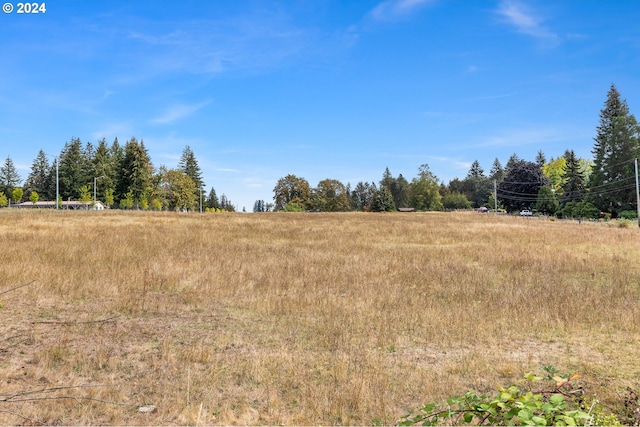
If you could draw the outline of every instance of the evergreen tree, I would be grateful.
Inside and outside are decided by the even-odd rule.
[[[196,188],[197,198],[199,197],[199,191],[203,186],[202,173],[195,155],[189,146],[186,146],[183,151],[180,160],[178,164],[178,169],[182,171],[191,178],[194,183]]]
[[[212,209],[220,209],[220,205],[219,200],[216,194],[214,187],[211,187],[211,189],[208,196],[206,200],[206,207]]]
[[[633,159],[638,157],[638,137],[639,131],[638,124],[634,116],[630,114],[626,101],[621,99],[620,95],[615,85],[611,85],[604,107],[600,113],[600,119],[593,149],[594,159],[593,168],[589,181],[590,199],[599,210],[611,212],[615,216],[621,211],[634,209],[636,201],[634,192],[635,178]]]
[[[408,207],[408,194],[409,182],[400,174],[394,181],[392,187],[390,188],[394,203],[394,207],[399,208]]]
[[[486,204],[493,189],[493,182],[485,176],[484,171],[476,159],[472,164],[465,179],[464,186],[463,185],[464,191],[462,191],[472,203],[472,207],[478,208]]]
[[[381,185],[379,189],[374,196],[372,202],[371,207],[371,211],[376,212],[388,212],[395,211],[396,209],[392,194],[388,187]]]
[[[5,161],[0,167],[0,191],[8,198],[13,198],[13,190],[21,183],[21,178],[11,158],[8,156]]]
[[[556,213],[559,208],[559,203],[557,198],[554,192],[550,186],[545,185],[540,187],[536,203],[536,208],[539,212],[550,215]]]
[[[352,197],[355,201],[356,207],[357,210],[364,211],[370,210],[373,198],[377,190],[375,183],[362,182],[358,182],[352,193]]]
[[[564,155],[565,160],[564,181],[562,185],[562,203],[565,204],[569,202],[578,202],[583,200],[586,191],[585,180],[585,174],[580,163],[573,150],[567,150]]]
[[[122,178],[120,185],[119,194],[126,194],[131,192],[135,207],[138,208],[144,194],[150,191],[151,187],[151,179],[153,169],[150,158],[143,142],[138,143],[135,137],[132,137],[125,146],[124,151],[124,156],[121,167]]]
[[[503,179],[505,172],[498,158],[495,158],[491,169],[489,174],[489,178],[494,181],[500,182]]]
[[[127,191],[121,192],[125,189],[125,185],[123,182],[122,166],[124,158],[124,148],[120,145],[117,136],[109,148],[109,155],[112,183],[114,191],[114,199],[117,204],[121,198],[124,198]]]
[[[99,200],[106,200],[107,192],[114,190],[118,180],[112,159],[112,153],[104,138],[98,141],[98,145],[94,151],[91,161],[95,177],[102,177],[100,180],[100,184],[96,193]]]
[[[546,163],[546,157],[542,151],[543,150],[539,150],[536,156],[535,162],[536,162],[541,169]]]
[[[393,177],[388,167],[386,167],[385,172],[384,170],[383,176],[379,184],[380,187],[387,187],[390,191],[394,184],[395,179]]]
[[[263,200],[256,200],[254,203],[253,211],[254,213],[258,213],[265,212],[265,205]]]
[[[25,182],[25,189],[30,192],[34,192],[45,195],[48,188],[47,181],[50,174],[50,166],[46,155],[43,150],[40,150],[37,156],[34,160],[31,167],[31,171]]]
[[[507,173],[521,160],[516,153],[513,153],[510,158],[509,158],[505,167],[505,174]]]
[[[70,199],[77,200],[80,195],[80,190],[83,186],[92,184],[92,177],[88,177],[88,169],[86,165],[86,159],[80,139],[72,137],[71,141],[66,143],[59,157],[59,187],[60,197],[64,200]]]

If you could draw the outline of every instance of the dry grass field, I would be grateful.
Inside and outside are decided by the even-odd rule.
[[[554,365],[559,371],[583,374],[584,387],[611,408],[619,405],[627,387],[640,389],[640,232],[635,226],[623,228],[601,223],[579,223],[465,213],[365,214],[177,214],[171,213],[18,211],[0,210],[0,293],[25,283],[33,283],[0,295],[0,424],[87,424],[166,425],[172,424],[333,425],[392,424],[417,405],[470,390],[491,391],[545,365]],[[144,404],[158,407],[148,414],[137,411]]]

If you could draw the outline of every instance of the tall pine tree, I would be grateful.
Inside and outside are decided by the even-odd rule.
[[[196,189],[199,189],[203,187],[202,173],[195,155],[189,146],[186,146],[183,151],[180,160],[178,164],[178,169],[184,172],[188,176],[192,179],[196,186]]]
[[[564,155],[564,157],[566,164],[564,170],[563,182],[561,186],[562,188],[562,201],[563,205],[569,202],[578,202],[583,200],[586,191],[585,184],[585,174],[578,158],[573,150],[567,150]]]
[[[120,183],[119,193],[121,197],[130,192],[136,209],[148,194],[150,187],[153,168],[151,162],[149,155],[142,141],[138,142],[134,136],[125,144],[124,155],[121,166],[122,179]]]
[[[597,133],[593,150],[594,162],[589,182],[590,199],[596,207],[602,211],[611,212],[615,217],[620,211],[634,209],[636,204],[634,189],[635,180],[634,167],[634,160],[638,155],[638,136],[640,131],[636,119],[629,111],[626,101],[621,99],[620,94],[615,85],[611,85],[604,107],[600,113],[600,122],[597,128]]]
[[[43,150],[39,150],[37,157],[33,161],[30,174],[29,174],[25,183],[25,188],[30,195],[31,192],[35,192],[41,197],[46,196],[48,191],[47,182],[51,167],[50,166],[46,155]]]
[[[89,177],[85,154],[81,142],[79,138],[72,138],[71,141],[66,143],[59,157],[59,188],[60,196],[64,200],[70,199],[77,200],[80,196],[80,188],[92,185],[92,177]]]
[[[17,171],[15,165],[10,157],[8,156],[5,161],[0,167],[0,192],[4,193],[7,198],[9,199],[13,197],[13,190],[20,184],[21,180],[20,176]]]

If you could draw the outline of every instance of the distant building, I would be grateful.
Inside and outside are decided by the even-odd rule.
[[[107,208],[102,202],[98,201],[94,202],[66,201],[62,201],[60,205],[60,209],[75,210],[103,210]],[[34,203],[29,201],[18,204],[11,205],[12,207],[21,208],[29,208],[52,209],[56,208],[56,201],[39,201]]]

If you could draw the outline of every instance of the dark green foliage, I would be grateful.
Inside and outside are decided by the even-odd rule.
[[[24,186],[29,193],[34,192],[40,195],[46,195],[48,190],[47,181],[51,167],[49,164],[47,157],[43,150],[40,150],[37,156],[34,160],[31,167],[31,171],[26,180]]]
[[[264,200],[256,200],[254,203],[253,212],[256,213],[264,212],[266,211],[265,204]]]
[[[478,161],[476,159],[472,164],[470,169],[463,183],[463,192],[472,203],[472,207],[477,208],[486,205],[490,195],[493,191],[493,184],[492,180],[486,177]]]
[[[534,207],[537,202],[539,192],[541,187],[549,185],[549,180],[544,176],[540,167],[536,163],[520,160],[512,165],[506,174],[502,182],[498,185],[497,194],[499,200],[506,209],[512,211],[518,211],[522,209]]]
[[[211,187],[211,189],[205,203],[207,208],[212,209],[219,209],[220,205],[219,200],[216,194],[214,187]]]
[[[543,150],[539,150],[536,156],[535,162],[541,169],[546,163],[546,157],[542,151]]]
[[[96,193],[99,200],[106,200],[106,196],[115,189],[118,178],[118,169],[113,161],[112,151],[104,138],[98,142],[98,146],[96,147],[92,161],[95,177],[102,177],[98,180],[98,184]]]
[[[632,209],[636,204],[634,188],[635,182],[634,164],[633,160],[638,157],[638,139],[639,129],[638,124],[634,116],[630,114],[626,101],[621,99],[616,87],[612,85],[608,93],[604,108],[600,111],[600,120],[593,150],[594,162],[589,184],[590,200],[601,210],[609,212],[616,216],[618,212]]]
[[[566,150],[564,157],[566,162],[565,171],[563,177],[564,181],[561,186],[562,190],[562,200],[563,204],[569,202],[581,201],[585,196],[586,191],[585,178],[585,174],[581,167],[580,163],[573,150]]]
[[[519,162],[522,160],[519,157],[516,153],[513,153],[508,160],[506,164],[504,172],[507,173]]]
[[[11,158],[7,157],[5,161],[0,168],[0,191],[8,198],[12,198],[12,193],[15,188],[20,184],[21,179]]]
[[[70,142],[66,143],[59,157],[59,187],[60,197],[64,200],[70,199],[77,200],[80,196],[80,189],[85,186],[91,186],[93,183],[89,165],[79,138],[72,138]]]
[[[589,201],[582,201],[578,202],[568,202],[565,206],[561,211],[562,216],[563,218],[590,219],[595,219],[599,218],[600,214],[600,210]]]
[[[195,187],[194,191],[197,199],[201,198],[201,191],[203,184],[202,173],[195,155],[189,146],[186,146],[181,156],[180,160],[178,164],[178,169],[185,173],[188,177],[189,176],[194,183]]]
[[[143,142],[139,142],[133,137],[125,144],[124,155],[121,165],[121,179],[120,183],[119,194],[126,194],[130,192],[133,199],[134,205],[137,208],[145,193],[150,191],[151,187],[152,167],[151,161]]]
[[[505,173],[504,169],[501,164],[498,158],[496,158],[493,163],[492,167],[489,174],[489,178],[494,181],[500,182],[503,178]]]
[[[539,191],[537,200],[536,205],[536,209],[541,213],[550,215],[555,213],[559,208],[559,203],[557,198],[555,194],[552,189],[548,186],[542,186]]]
[[[409,183],[401,174],[396,178],[393,177],[390,172],[388,167],[387,167],[379,184],[380,188],[385,187],[388,189],[393,199],[393,203],[394,207],[406,207],[408,204],[408,191]]]
[[[384,186],[381,186],[374,196],[372,202],[371,207],[371,211],[376,212],[388,212],[395,211],[396,209],[392,194],[388,187]]]
[[[638,217],[637,211],[631,210],[626,210],[628,211],[623,211],[618,214],[618,218],[630,220],[636,220]]]
[[[375,183],[359,182],[356,186],[351,195],[352,203],[356,205],[356,209],[361,211],[365,211],[370,210],[373,199],[375,194],[377,190]]]
[[[457,192],[452,192],[443,196],[442,201],[443,206],[446,210],[467,209],[472,208],[472,203],[464,194]]]

